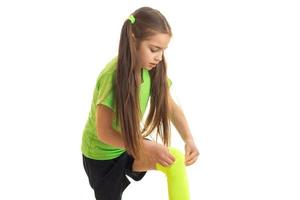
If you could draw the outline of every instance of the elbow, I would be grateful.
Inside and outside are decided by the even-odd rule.
[[[103,141],[103,135],[101,131],[97,130],[96,132],[97,138],[98,140]]]
[[[174,112],[173,106],[170,104],[169,103],[168,110],[168,115],[169,119],[172,119]]]
[[[105,133],[106,132],[102,130],[104,129],[96,128],[96,131],[97,139],[102,142],[107,143],[107,138]]]
[[[177,106],[174,102],[169,108],[168,113],[169,111],[169,117],[172,122],[173,122],[176,115],[177,110]]]

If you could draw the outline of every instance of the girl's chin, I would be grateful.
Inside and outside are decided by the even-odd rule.
[[[155,67],[147,66],[142,67],[147,70],[150,70],[154,68]]]
[[[154,65],[150,64],[150,65],[144,67],[145,69],[150,70],[156,67],[156,65]]]

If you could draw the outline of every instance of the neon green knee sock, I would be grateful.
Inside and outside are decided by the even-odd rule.
[[[168,167],[164,167],[158,163],[156,165],[156,169],[163,172],[166,175],[168,184],[168,188],[169,200],[189,200],[190,198],[188,182],[186,171],[186,168],[184,163],[185,159],[183,153],[177,149],[170,147],[172,148],[169,148],[171,154],[175,157],[176,161],[170,166]]]

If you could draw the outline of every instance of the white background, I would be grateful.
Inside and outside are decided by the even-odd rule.
[[[300,39],[300,8],[296,1],[257,0],[247,1],[220,0],[198,1],[71,1],[15,1],[11,0],[0,2],[0,154],[1,158],[0,171],[1,199],[93,199],[93,194],[83,169],[80,148],[82,131],[87,118],[95,82],[100,71],[111,58],[116,55],[121,27],[124,21],[134,10],[142,6],[150,6],[159,10],[165,15],[172,27],[173,37],[166,53],[168,61],[169,76],[173,81],[172,92],[176,100],[184,111],[201,154],[197,163],[187,168],[190,184],[191,200],[213,200],[218,199],[245,200],[286,199],[293,200],[300,199],[300,149],[299,145],[300,123],[300,72]],[[123,200],[138,199],[167,199],[167,191],[165,179],[160,172],[149,172],[142,181],[132,183],[124,193]],[[177,131],[173,130],[173,145],[183,150],[183,144],[180,140]]]

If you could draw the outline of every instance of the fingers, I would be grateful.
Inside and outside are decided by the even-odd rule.
[[[167,167],[171,165],[169,164],[165,161],[160,161],[162,162],[159,162],[162,166]]]
[[[197,161],[198,157],[197,155],[196,157],[194,157],[191,159],[185,162],[185,165],[188,166],[192,165],[193,164]]]
[[[174,156],[166,149],[167,150],[165,154],[161,160],[159,162],[161,165],[166,167],[172,165],[175,161],[176,160]]]
[[[172,163],[176,160],[174,156],[170,153],[168,153],[168,158]]]
[[[169,166],[173,164],[175,160],[174,156],[170,155],[172,156],[169,156],[160,161],[160,164],[166,167],[167,166]]]
[[[192,152],[191,154],[187,154],[186,156],[185,163],[187,166],[191,165],[196,162],[197,158],[198,160],[199,153],[197,152]]]

